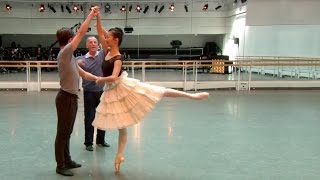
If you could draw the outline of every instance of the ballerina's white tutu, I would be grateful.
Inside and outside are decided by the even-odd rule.
[[[102,130],[113,129],[120,129],[128,127],[138,123],[143,120],[146,114],[152,110],[157,102],[159,102],[163,96],[165,89],[164,87],[156,86],[140,82],[139,80],[126,77],[129,75],[124,70],[118,80],[110,84],[106,84],[105,90],[100,99],[100,103],[96,109],[95,119],[92,124],[95,127]]]

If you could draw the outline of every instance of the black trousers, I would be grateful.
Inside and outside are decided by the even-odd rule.
[[[85,127],[85,141],[84,143],[86,146],[93,145],[93,140],[94,128],[92,125],[92,123],[95,117],[96,109],[100,102],[100,98],[103,92],[103,91],[96,92],[88,91],[84,91],[84,113],[85,117],[84,121]],[[101,144],[105,142],[105,131],[101,130],[98,129],[97,132],[96,142],[97,144]]]
[[[57,125],[57,132],[55,142],[55,157],[57,164],[57,168],[64,168],[66,164],[70,163],[71,159],[70,152],[70,138],[72,133],[78,107],[78,96],[73,94],[71,94],[62,90],[60,90],[57,95],[55,100],[58,120]]]

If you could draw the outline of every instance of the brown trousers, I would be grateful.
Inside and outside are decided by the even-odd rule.
[[[55,157],[57,164],[57,168],[61,169],[65,168],[65,165],[71,162],[70,149],[70,139],[73,129],[74,124],[76,117],[78,106],[78,96],[74,94],[71,94],[62,90],[60,90],[57,95],[55,101],[57,113],[58,120],[57,125],[57,132],[55,142]]]

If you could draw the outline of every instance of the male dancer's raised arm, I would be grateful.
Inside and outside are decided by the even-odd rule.
[[[89,27],[91,21],[99,12],[99,7],[97,6],[95,6],[90,13],[86,19],[80,27],[76,34],[72,40],[71,43],[71,47],[74,52],[77,48],[82,39],[85,35]]]

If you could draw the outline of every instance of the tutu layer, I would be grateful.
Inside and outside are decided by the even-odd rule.
[[[105,90],[100,99],[100,103],[97,108],[95,118],[92,124],[93,126],[103,130],[112,129],[120,129],[128,127],[138,123],[143,120],[146,114],[151,111],[154,107],[156,103],[160,101],[163,95],[165,88],[163,87],[151,85],[143,83],[138,80],[127,77],[127,73],[124,71],[117,81],[111,84],[106,85]]]

